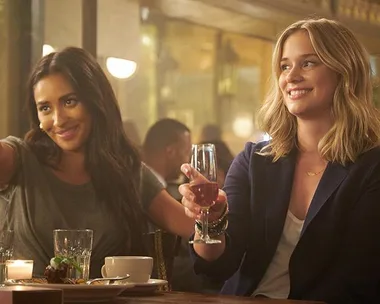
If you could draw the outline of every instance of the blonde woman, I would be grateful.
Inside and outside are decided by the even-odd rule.
[[[211,214],[212,219],[218,219],[212,231],[223,242],[219,245],[194,245],[195,272],[226,280],[222,293],[258,297],[320,300],[329,303],[380,303],[380,151],[379,147],[380,129],[379,113],[372,102],[371,72],[367,52],[348,29],[337,22],[325,19],[299,21],[291,25],[282,33],[275,47],[273,58],[273,88],[259,114],[260,127],[272,137],[270,142],[249,143],[233,162],[226,179],[225,185]],[[187,185],[182,185],[180,189],[188,215],[197,219],[199,210]],[[194,174],[186,163],[181,169],[188,174]],[[221,213],[228,200],[229,214]]]

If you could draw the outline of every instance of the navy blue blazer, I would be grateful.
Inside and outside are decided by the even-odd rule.
[[[361,155],[355,163],[344,166],[334,163],[329,163],[316,190],[306,217],[299,241],[294,250],[289,263],[290,289],[289,299],[318,300],[333,303],[357,304],[380,303],[380,148],[375,148]],[[227,176],[224,190],[227,194],[230,209],[225,252],[217,261],[206,262],[192,251],[195,273],[227,280],[221,293],[245,296],[250,296],[257,287],[273,257],[282,233],[290,198],[296,159],[296,151],[273,163],[270,158],[256,154],[266,143],[262,142],[257,144],[248,143],[244,151],[235,158]]]

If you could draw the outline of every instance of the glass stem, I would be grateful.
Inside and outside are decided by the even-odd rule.
[[[208,232],[208,223],[209,209],[207,208],[205,209],[201,209],[201,213],[202,231],[202,239],[209,239]]]

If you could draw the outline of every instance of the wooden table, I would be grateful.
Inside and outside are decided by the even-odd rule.
[[[189,293],[171,292],[166,292],[168,293],[156,294],[149,296],[135,296],[119,297],[118,299],[114,300],[112,304],[186,304],[199,304],[242,304],[246,303],[261,304],[323,304],[322,302],[310,301],[281,300],[268,299],[243,297],[219,295]]]
[[[259,304],[325,304],[321,302],[311,301],[277,300],[261,298],[242,297],[232,296],[218,295],[174,292],[153,292],[151,293],[139,294],[135,293],[117,297],[116,299],[98,303],[107,304],[242,304],[246,303]],[[21,286],[0,287],[0,304],[28,304],[32,303],[47,304],[62,304],[62,290],[58,289]],[[86,304],[79,302],[74,302],[78,304]]]

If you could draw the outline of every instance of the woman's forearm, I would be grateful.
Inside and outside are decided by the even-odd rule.
[[[148,214],[156,225],[169,232],[180,236],[188,240],[194,231],[195,220],[192,219],[186,216],[184,207],[166,192],[168,191],[162,190],[152,201],[150,206],[148,210]]]
[[[225,236],[223,233],[222,235],[215,237],[212,238],[221,240],[221,244],[200,244],[194,243],[193,247],[194,247],[195,252],[202,258],[207,261],[213,261],[219,258],[223,253],[225,249]],[[195,233],[194,240],[200,239],[200,235],[197,233]]]

